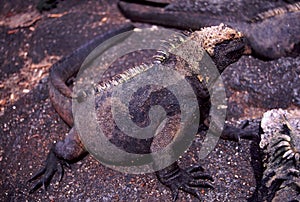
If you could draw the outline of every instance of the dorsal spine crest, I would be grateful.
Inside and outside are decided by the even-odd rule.
[[[188,36],[182,33],[175,33],[177,34],[173,34],[173,35],[170,39],[161,41],[162,43],[161,49],[159,49],[153,57],[154,61],[152,62],[155,64],[160,64],[166,62],[169,57],[169,53],[173,52],[179,46],[186,41],[187,37]]]
[[[135,66],[131,68],[130,68],[122,73],[115,76],[109,81],[97,84],[93,86],[94,90],[94,92],[99,93],[109,89],[110,88],[121,84],[124,83],[135,76],[141,73],[146,71],[151,68],[156,64],[160,64],[165,62],[169,57],[169,53],[173,51],[181,44],[186,40],[187,36],[183,34],[179,33],[177,33],[168,40],[162,41],[162,45],[160,49],[155,52],[157,53],[153,56],[154,60],[151,64],[147,64],[143,63],[140,65]]]
[[[108,81],[97,84],[93,86],[95,93],[100,93],[112,87],[123,83],[155,66],[155,65],[165,63],[169,58],[170,53],[176,53],[176,50],[186,42],[189,40],[192,40],[200,46],[210,55],[213,56],[214,52],[215,45],[227,40],[236,39],[243,37],[241,33],[235,30],[228,27],[222,23],[220,25],[203,28],[199,31],[192,32],[176,33],[172,35],[169,39],[162,41],[160,49],[156,51],[156,53],[153,57],[154,60],[149,64],[143,64],[130,68],[122,73],[114,76]]]
[[[124,72],[113,77],[109,81],[100,83],[93,86],[94,90],[96,93],[96,94],[109,89],[114,86],[120,85],[120,84],[124,83],[138,74],[139,74],[153,67],[153,65],[152,64],[148,65],[144,63],[140,64],[142,65],[135,66],[125,71]]]
[[[279,7],[272,9],[266,11],[258,14],[252,21],[253,22],[264,21],[262,20],[266,19],[280,15],[282,15],[288,13],[299,12],[300,10],[300,3],[298,2],[299,3],[290,4],[285,6]]]

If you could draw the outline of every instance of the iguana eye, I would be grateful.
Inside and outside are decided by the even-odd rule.
[[[233,33],[231,34],[230,35],[231,38],[235,38],[237,36]]]

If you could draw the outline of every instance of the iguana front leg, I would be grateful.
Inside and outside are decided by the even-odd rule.
[[[260,139],[260,129],[261,131],[260,125],[260,121],[258,120],[252,121],[246,120],[238,127],[232,125],[228,123],[225,123],[224,126],[223,130],[221,134],[220,138],[226,140],[230,140],[238,142],[241,140],[239,139],[245,139],[259,141]]]
[[[213,185],[208,181],[213,181],[213,178],[209,174],[205,172],[202,166],[198,165],[185,169],[178,167],[177,161],[169,166],[163,169],[156,172],[157,177],[161,183],[170,188],[172,192],[172,197],[174,202],[178,198],[178,194],[179,190],[189,193],[201,200],[201,196],[199,190],[196,188],[213,188]],[[220,138],[238,141],[242,138],[243,139],[254,139],[259,140],[260,121],[250,123],[246,120],[240,127],[236,127],[226,123],[223,130]],[[154,165],[158,164],[160,162],[155,162],[154,158]],[[172,156],[172,151],[170,151],[170,156]],[[153,144],[156,144],[155,139]]]
[[[213,179],[209,174],[205,173],[203,167],[198,165],[196,166],[191,167],[187,169],[183,169],[178,166],[177,162],[176,162],[166,168],[156,172],[157,177],[161,183],[170,188],[172,192],[172,198],[174,202],[178,197],[179,190],[182,190],[197,197],[200,201],[201,200],[201,196],[199,190],[196,189],[200,187],[207,188],[214,188],[212,184],[210,182],[201,180],[208,180],[213,181]]]
[[[208,181],[213,181],[213,179],[209,174],[205,172],[202,166],[198,165],[187,168],[183,168],[179,167],[176,161],[183,153],[185,146],[189,146],[189,141],[193,141],[192,135],[185,133],[191,131],[185,129],[191,129],[195,123],[197,127],[198,125],[197,118],[195,118],[196,111],[190,108],[190,116],[186,117],[182,120],[181,124],[175,121],[180,117],[178,114],[170,117],[163,130],[155,135],[152,142],[151,149],[153,160],[154,169],[158,179],[161,183],[170,188],[172,194],[172,198],[174,202],[178,197],[179,190],[189,193],[201,200],[201,196],[199,188],[213,188],[213,185]]]
[[[73,127],[63,141],[60,141],[53,145],[49,152],[45,163],[45,167],[39,171],[27,181],[31,182],[41,177],[34,185],[31,189],[29,193],[33,193],[34,192],[43,186],[45,190],[46,189],[54,175],[57,171],[60,175],[60,180],[62,179],[64,171],[64,166],[71,162],[73,162],[79,159],[84,156],[88,153],[85,149],[79,137],[78,133],[74,127]]]

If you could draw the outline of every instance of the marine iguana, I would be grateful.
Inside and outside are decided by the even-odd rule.
[[[229,101],[229,117],[238,119],[243,118],[249,119],[252,116],[258,118],[257,123],[259,123],[262,115],[267,109],[281,107],[286,108],[294,105],[299,106],[299,79],[298,75],[299,57],[299,29],[300,5],[298,1],[287,4],[281,1],[251,1],[246,3],[242,1],[235,1],[232,6],[231,2],[223,1],[218,6],[212,5],[206,1],[172,1],[172,3],[163,3],[159,1],[152,2],[148,1],[139,2],[135,1],[126,1],[130,3],[120,2],[119,6],[124,15],[134,21],[145,22],[183,29],[196,29],[203,26],[213,25],[214,23],[225,22],[243,32],[247,37],[254,52],[254,56],[265,59],[275,59],[284,56],[291,56],[297,58],[280,58],[279,60],[267,61],[263,61],[253,58],[244,58],[231,66],[235,66],[229,72],[222,75],[229,88],[234,88],[228,90],[232,96]],[[282,167],[289,170],[293,170],[293,166],[287,166],[279,163],[277,166],[267,166],[268,170],[261,182],[258,182],[259,187],[258,192],[254,194],[252,200],[257,201],[263,201],[280,200],[279,196],[283,193],[288,194],[287,190],[295,190],[299,192],[299,173],[286,172]],[[265,149],[265,155],[271,155],[269,149]],[[291,136],[291,141],[296,143],[295,137]],[[288,196],[283,194],[282,200],[286,200]],[[291,179],[295,181],[291,181],[285,182],[286,179]],[[286,155],[291,155],[290,149]],[[272,171],[272,176],[266,175]],[[283,190],[278,190],[282,184]],[[282,94],[286,94],[283,98]]]
[[[274,109],[266,112],[262,118],[261,125],[263,132],[261,136],[260,147],[262,148],[263,154],[264,171],[262,181],[258,190],[257,201],[296,201],[299,199],[300,189],[300,127],[300,113],[299,109],[291,110]]]
[[[121,11],[125,16],[133,21],[143,22],[188,30],[196,30],[202,27],[215,25],[224,23],[243,33],[249,42],[252,49],[253,55],[263,59],[275,59],[284,56],[296,56],[300,54],[300,20],[300,3],[296,2],[291,4],[281,1],[274,1],[270,0],[262,1],[258,0],[254,1],[245,1],[241,0],[233,1],[220,1],[214,2],[202,0],[192,1],[172,1],[170,4],[163,1],[137,1],[129,0],[129,1],[119,1],[119,7]]]
[[[81,62],[86,56],[87,51],[98,45],[100,42],[105,40],[107,36],[103,35],[78,49],[75,53],[55,64],[50,73],[49,91],[51,100],[54,106],[63,119],[72,127],[74,122],[71,112],[71,103],[72,91],[66,86],[65,81],[75,73],[80,67]],[[195,39],[204,46],[218,67],[219,71],[223,71],[230,63],[234,62],[243,54],[245,47],[245,42],[242,34],[222,24],[218,26],[210,27],[192,33],[189,37],[201,36],[201,39]],[[87,153],[83,145],[74,126],[64,140],[57,143],[51,148],[46,160],[46,166],[28,181],[32,181],[42,176],[29,192],[32,193],[44,185],[47,186],[56,172],[62,172],[64,163],[76,160]],[[179,167],[176,162],[166,168],[156,172],[158,178],[162,183],[170,188],[172,192],[174,201],[177,198],[179,189],[200,198],[200,194],[195,187],[213,187],[209,182],[196,180],[196,179],[213,180],[210,176],[206,174],[201,166],[197,166],[186,170]],[[97,112],[99,116],[99,124],[102,125],[111,138],[111,141],[126,151],[137,153],[147,153],[157,146],[152,144],[153,138],[138,140],[134,138],[127,137],[116,126],[112,118],[109,105],[107,104],[110,98],[110,89],[102,89],[101,95],[105,97],[97,101]],[[165,90],[161,87],[151,87],[142,89],[144,93],[135,95],[132,101],[132,115],[136,122],[140,123],[147,122],[147,114],[152,104],[159,104],[163,106],[167,106],[167,113],[170,117],[171,123],[178,113],[178,105],[171,94],[166,97]],[[258,130],[249,129],[251,130],[236,128],[231,126],[226,126],[222,138],[233,138],[237,139],[241,136],[247,138],[255,136]],[[189,76],[194,82],[200,83],[196,75],[192,74],[191,70],[179,66],[187,77]],[[168,137],[173,135],[174,126],[170,123],[163,132]],[[131,26],[125,25],[125,26],[108,34],[110,36],[132,28]],[[130,77],[130,68],[125,74]],[[168,101],[171,101],[171,106],[168,106]],[[167,60],[169,58],[164,58],[163,61]],[[200,94],[199,100],[202,99]],[[199,88],[203,87],[200,84]],[[141,103],[142,100],[146,101]]]

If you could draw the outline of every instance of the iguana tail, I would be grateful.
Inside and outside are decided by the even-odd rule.
[[[108,39],[123,32],[125,32],[134,29],[133,25],[128,23],[118,28],[103,34],[103,33],[97,36],[93,39],[87,43],[83,45],[69,55],[63,58],[53,65],[50,71],[50,81],[55,88],[61,93],[65,96],[71,98],[72,96],[72,90],[67,86],[65,82],[72,76],[76,74],[81,66],[81,65],[84,60],[90,53],[94,49],[103,42]]]
[[[103,42],[112,37],[121,33],[128,31],[133,30],[133,24],[128,23],[118,28],[112,30],[108,32],[100,34],[87,43],[81,46],[69,55],[63,58],[53,65],[50,71],[49,80],[49,91],[50,99],[54,107],[59,114],[68,125],[73,125],[72,109],[71,106],[72,90],[67,86],[66,81],[73,76],[78,72],[85,58],[99,45]]]

